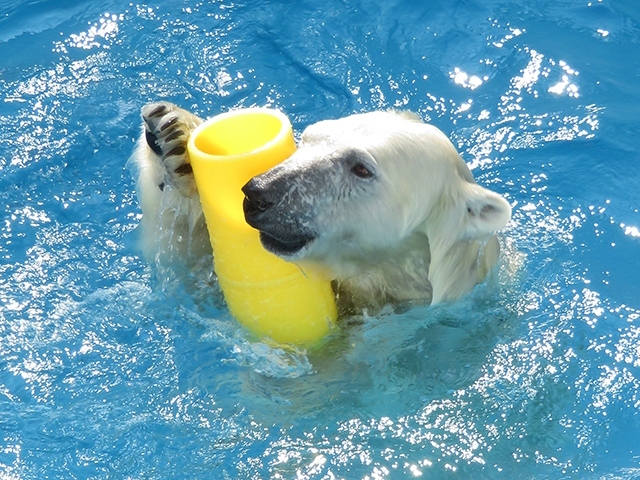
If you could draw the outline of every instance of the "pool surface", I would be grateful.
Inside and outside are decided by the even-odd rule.
[[[635,0],[441,0],[437,1],[381,0],[158,1],[148,5],[123,0],[0,2],[0,479],[154,479],[191,478],[236,479],[640,478],[640,4]],[[269,106],[285,111],[298,133],[310,122],[388,107],[413,110],[451,136],[479,182],[504,195],[513,207],[513,219],[500,237],[505,255],[492,278],[458,303],[350,319],[320,352],[284,349],[251,340],[222,307],[208,257],[188,272],[171,258],[149,264],[141,259],[135,241],[140,214],[131,174],[125,166],[140,130],[140,106],[158,99],[172,100],[206,118],[236,107]]]

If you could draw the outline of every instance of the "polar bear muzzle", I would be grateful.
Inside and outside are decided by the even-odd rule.
[[[281,211],[282,202],[277,202],[278,192],[274,189],[264,188],[253,178],[241,189],[245,195],[243,206],[246,222],[252,227],[258,230],[260,234],[260,240],[263,246],[267,251],[284,258],[292,258],[316,238],[317,234],[302,226],[296,217],[289,212]]]

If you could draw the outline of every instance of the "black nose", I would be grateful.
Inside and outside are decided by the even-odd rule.
[[[248,218],[256,216],[259,214],[264,212],[272,206],[273,202],[268,201],[266,198],[266,191],[258,186],[256,180],[252,179],[241,189],[245,195],[243,203],[243,209],[246,217]]]

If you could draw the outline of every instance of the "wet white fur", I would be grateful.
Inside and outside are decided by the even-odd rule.
[[[168,182],[168,175],[160,158],[146,144],[144,130],[128,163],[136,180],[137,194],[143,215],[139,227],[139,245],[145,259],[149,262],[164,265],[175,263],[193,264],[198,262],[199,258],[211,252],[203,213],[198,196],[186,196]],[[164,184],[162,191],[159,185]]]

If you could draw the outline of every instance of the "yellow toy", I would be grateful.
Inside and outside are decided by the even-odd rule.
[[[244,196],[240,188],[253,177],[264,172],[289,157],[296,149],[291,125],[287,117],[279,111],[263,108],[248,108],[221,114],[200,125],[190,136],[188,150],[214,253],[214,268],[231,313],[242,324],[258,337],[269,337],[277,342],[308,346],[320,340],[334,328],[337,311],[330,282],[313,272],[287,262],[264,250],[260,242],[258,232],[245,223],[242,205]]]

